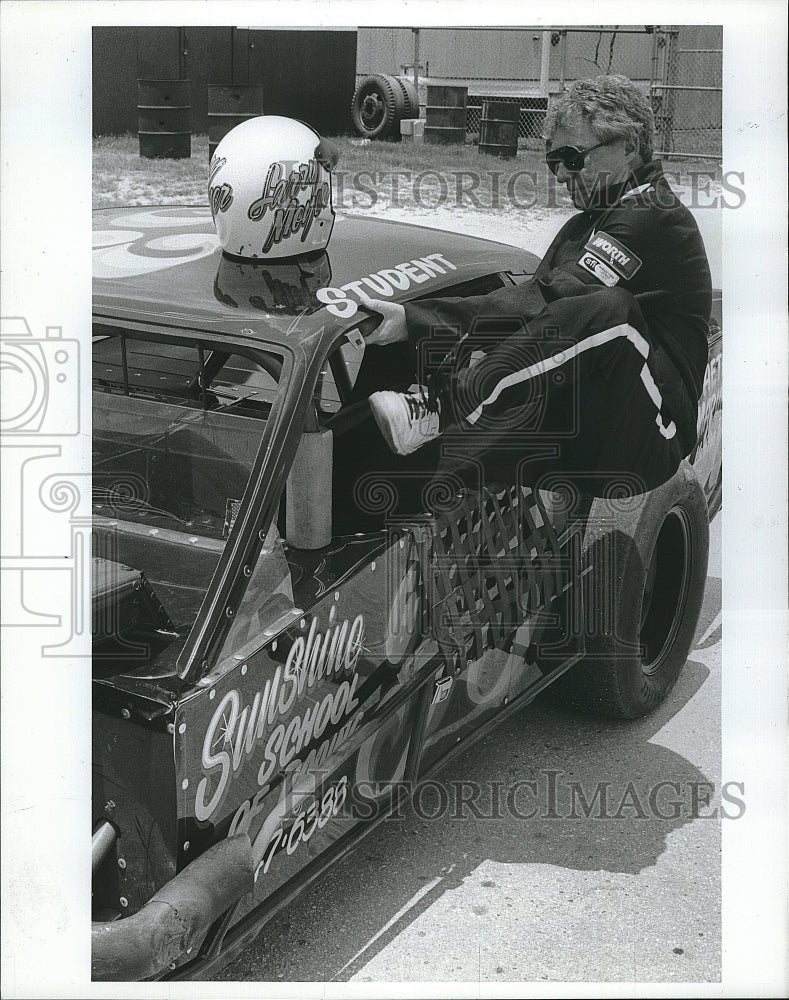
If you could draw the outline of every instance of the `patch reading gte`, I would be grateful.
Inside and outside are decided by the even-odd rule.
[[[621,278],[628,280],[632,278],[642,266],[642,261],[623,244],[601,230],[592,234],[584,247],[585,251],[578,264],[596,277],[604,284],[610,287],[616,285]]]

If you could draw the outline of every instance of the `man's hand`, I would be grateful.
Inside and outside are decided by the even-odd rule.
[[[362,305],[367,309],[382,316],[382,321],[377,328],[365,337],[365,342],[369,345],[381,346],[397,342],[402,342],[408,339],[405,317],[405,311],[402,305],[384,300],[373,299],[359,290],[356,294]]]

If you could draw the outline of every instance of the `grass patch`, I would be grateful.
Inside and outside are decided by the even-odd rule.
[[[97,137],[93,143],[93,208],[161,204],[207,204],[208,146],[207,137],[192,136],[192,158],[180,159],[145,159],[139,156],[139,141],[136,135]]]
[[[452,146],[374,141],[363,143],[343,135],[334,139],[341,152],[335,179],[335,208],[354,210],[383,210],[391,206],[422,211],[440,206],[495,213],[534,208],[567,208],[570,203],[563,188],[559,188],[545,169],[541,151],[521,149],[515,159],[503,160],[478,153],[476,145]],[[137,135],[97,137],[93,145],[93,202],[94,208],[159,204],[207,205],[208,136],[192,135],[192,158],[175,160],[140,158]],[[710,161],[666,163],[672,182],[688,183],[691,172],[711,173],[720,180],[720,166]]]

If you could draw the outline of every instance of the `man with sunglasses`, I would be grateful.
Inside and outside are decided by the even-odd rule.
[[[695,445],[698,402],[707,360],[707,325],[711,304],[711,280],[704,245],[692,214],[677,200],[652,153],[654,122],[650,104],[632,82],[621,76],[604,76],[577,82],[549,111],[545,125],[547,167],[568,191],[578,212],[561,228],[530,281],[473,297],[424,300],[404,305],[366,298],[365,305],[384,319],[366,341],[373,346],[409,341],[417,353],[425,385],[412,392],[377,391],[370,396],[371,409],[383,436],[395,454],[406,455],[419,449],[443,471],[465,471],[477,479],[538,482],[545,474],[567,478],[585,493],[604,494],[614,483],[638,494],[667,481]],[[468,367],[468,355],[481,348],[486,356]]]

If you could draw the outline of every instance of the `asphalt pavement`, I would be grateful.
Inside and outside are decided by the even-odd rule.
[[[692,654],[668,699],[653,715],[635,722],[611,722],[573,714],[547,693],[501,725],[436,775],[448,793],[443,803],[436,788],[426,789],[419,805],[382,824],[358,848],[265,929],[253,944],[214,978],[232,981],[378,981],[699,983],[719,981],[721,972],[721,825],[740,812],[736,788],[721,800],[721,514],[713,520],[706,594]],[[477,786],[476,815],[460,799]]]

